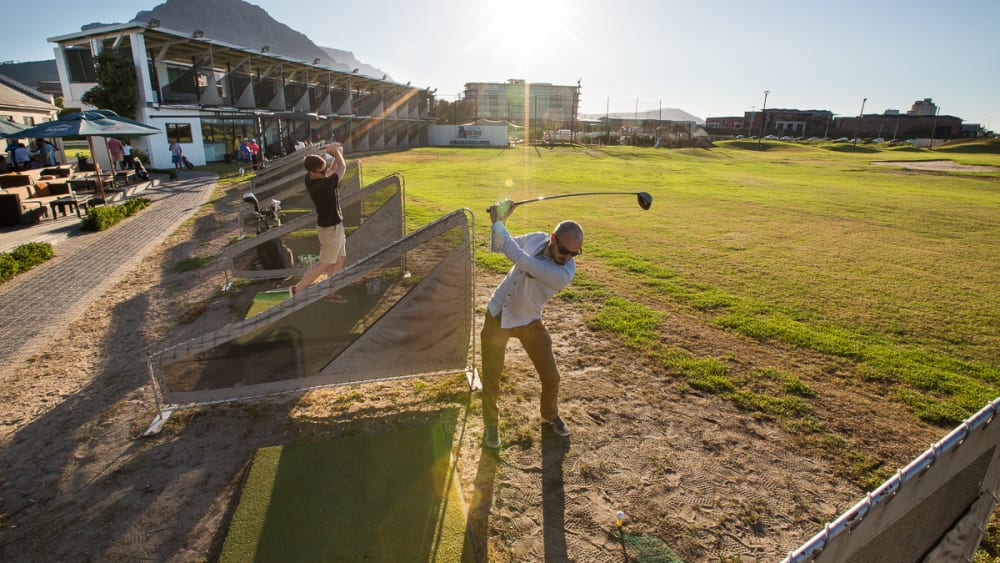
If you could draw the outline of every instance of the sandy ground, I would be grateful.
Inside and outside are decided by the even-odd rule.
[[[950,160],[938,160],[936,161],[875,161],[871,163],[875,165],[900,167],[909,170],[923,171],[964,172],[993,172],[1000,171],[999,167],[984,165],[967,165],[956,163]]]
[[[520,346],[511,343],[501,405],[503,449],[498,455],[480,448],[479,396],[468,392],[462,376],[353,386],[178,412],[158,436],[140,438],[155,414],[145,363],[147,354],[242,318],[252,292],[220,292],[226,276],[221,250],[234,234],[240,189],[232,189],[228,199],[183,228],[63,332],[52,335],[52,349],[0,373],[0,561],[212,560],[218,556],[251,455],[260,447],[405,425],[453,407],[458,413],[455,451],[477,555],[493,561],[620,561],[624,557],[613,525],[616,510],[627,512],[626,533],[659,537],[686,561],[772,561],[780,559],[857,501],[864,492],[845,478],[845,461],[828,460],[808,439],[756,418],[715,396],[696,392],[651,358],[586,327],[588,308],[554,299],[545,312],[563,377],[562,411],[574,434],[565,440],[538,424],[538,380]],[[876,389],[856,385],[852,365],[804,351],[742,337],[716,329],[703,316],[666,301],[650,304],[668,313],[661,332],[664,345],[701,357],[723,358],[735,374],[749,374],[756,368],[772,368],[796,374],[818,394],[812,401],[817,421],[854,451],[895,471],[947,432],[923,424]],[[218,255],[203,268],[183,273],[174,270],[176,262],[195,255]],[[498,276],[487,275],[477,282],[478,319]],[[604,275],[583,257],[578,266],[596,279]]]

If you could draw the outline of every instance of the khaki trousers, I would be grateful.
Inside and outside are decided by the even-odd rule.
[[[487,309],[481,336],[482,362],[482,397],[483,419],[485,425],[497,425],[499,419],[498,400],[500,389],[500,377],[504,366],[507,341],[512,337],[520,341],[538,373],[542,388],[540,404],[540,413],[543,420],[550,420],[559,415],[558,401],[560,378],[553,353],[551,337],[541,321],[537,320],[523,326],[505,329],[500,326],[500,318],[493,318]]]

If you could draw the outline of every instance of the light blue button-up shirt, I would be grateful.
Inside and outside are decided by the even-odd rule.
[[[512,238],[502,221],[497,221],[492,225],[491,250],[502,253],[515,264],[491,296],[488,308],[493,317],[501,316],[501,328],[510,328],[523,326],[541,318],[543,308],[549,299],[573,280],[575,273],[575,262],[572,258],[564,265],[558,264],[543,253],[551,235],[540,231]]]

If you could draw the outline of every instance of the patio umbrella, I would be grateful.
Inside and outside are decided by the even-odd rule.
[[[87,137],[91,153],[94,154],[93,136],[145,136],[161,133],[160,129],[129,119],[120,116],[110,110],[101,109],[68,114],[60,119],[39,124],[34,127],[25,129],[18,133],[19,138],[59,138],[83,136]],[[97,175],[97,183],[101,199],[105,199],[103,187],[103,182],[99,165],[95,159],[95,171]]]

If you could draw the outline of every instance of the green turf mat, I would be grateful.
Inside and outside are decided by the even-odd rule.
[[[684,563],[682,558],[675,553],[664,541],[654,536],[647,536],[624,534],[624,542],[627,547],[628,554],[643,563]]]
[[[259,313],[271,308],[288,299],[289,295],[287,290],[270,291],[260,292],[256,294],[248,311],[245,318],[249,318]]]
[[[285,561],[473,562],[472,544],[466,538],[466,516],[460,489],[450,458],[451,435],[440,422],[396,431],[352,436],[330,441],[269,447],[257,451],[220,555],[220,562]]]

